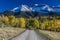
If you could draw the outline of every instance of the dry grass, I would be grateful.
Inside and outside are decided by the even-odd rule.
[[[50,31],[40,30],[39,31],[47,35],[56,40],[60,40],[60,32],[54,32]]]
[[[18,28],[9,27],[7,28],[0,28],[0,40],[6,39],[14,36],[20,33],[26,29]]]

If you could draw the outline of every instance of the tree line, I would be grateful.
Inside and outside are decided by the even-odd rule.
[[[16,17],[12,15],[10,16],[0,16],[0,26],[3,27],[6,25],[7,27],[11,26],[9,27],[17,27],[21,28],[34,29],[40,29],[45,30],[56,31],[60,31],[60,21],[59,17],[53,17],[51,16],[50,18],[46,16],[42,17],[44,16],[40,17],[38,17],[32,18],[33,17],[28,18],[20,17],[21,18],[16,18]]]

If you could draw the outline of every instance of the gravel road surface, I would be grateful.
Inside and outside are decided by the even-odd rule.
[[[26,31],[18,36],[15,36],[17,37],[10,39],[13,40],[46,40],[46,39],[39,35],[33,30],[26,30]]]

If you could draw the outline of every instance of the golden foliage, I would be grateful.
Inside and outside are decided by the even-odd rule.
[[[9,16],[9,21],[10,25],[15,27],[16,24],[18,20],[14,17],[16,16]]]
[[[19,26],[23,28],[25,28],[25,19],[21,17],[22,18],[17,19],[19,20]]]
[[[39,18],[31,18],[31,17],[30,18],[23,18],[22,16],[21,18],[16,18],[15,16],[4,16],[4,17],[2,17],[0,16],[0,25],[2,25],[2,23],[6,25],[9,25],[14,27],[31,28],[31,29],[39,29],[39,28],[44,30],[53,30],[53,31],[60,30],[60,19],[56,19],[54,18],[53,20],[50,20],[50,19],[49,20],[46,17],[44,18],[39,19]],[[46,19],[45,18],[46,18]],[[55,19],[55,20],[54,20]]]
[[[4,24],[9,25],[9,19],[6,15],[3,19]]]

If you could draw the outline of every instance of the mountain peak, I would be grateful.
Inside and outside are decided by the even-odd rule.
[[[42,8],[43,10],[46,9],[50,12],[50,11],[54,11],[53,8],[49,7],[51,6],[46,5]]]
[[[18,7],[13,8],[11,11],[14,11],[20,8]]]
[[[54,11],[54,9],[48,5],[44,4],[38,5],[40,4],[35,4],[35,6],[31,7],[30,7],[27,5],[22,5],[14,8],[10,11],[14,11],[15,13],[16,9],[18,11],[25,11],[23,12],[28,11],[34,11],[38,10],[40,13],[40,10],[43,10],[43,13],[46,9],[46,12]],[[35,9],[34,10],[34,8],[35,8]]]
[[[28,7],[27,5],[23,5],[22,4],[21,11],[31,11],[32,9],[32,7]]]

